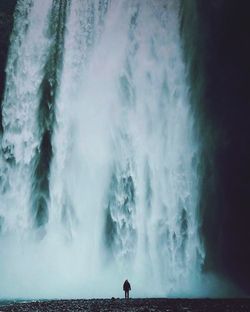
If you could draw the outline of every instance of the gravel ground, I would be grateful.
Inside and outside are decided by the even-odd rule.
[[[162,311],[167,312],[177,311],[194,312],[201,312],[205,311],[214,312],[221,312],[225,311],[230,312],[250,312],[250,299],[131,299],[127,300],[123,299],[91,299],[89,300],[62,300],[40,301],[10,304],[0,307],[0,311],[27,312],[50,311],[70,311],[74,312],[81,311],[98,311],[102,312],[115,311],[138,312],[136,311],[145,312],[158,312]]]

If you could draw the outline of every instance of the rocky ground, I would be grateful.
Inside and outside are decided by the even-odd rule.
[[[158,312],[162,311],[167,312],[181,311],[190,312],[201,312],[205,311],[214,312],[250,312],[250,299],[131,299],[127,300],[123,299],[92,299],[88,300],[63,300],[41,301],[22,303],[16,303],[4,305],[0,307],[0,311],[26,312],[53,311],[70,311],[74,312],[81,311],[98,311],[102,312],[115,311],[120,312],[124,311],[129,312]]]

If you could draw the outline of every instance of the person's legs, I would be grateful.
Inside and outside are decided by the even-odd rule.
[[[129,290],[127,293],[127,299],[129,299]]]

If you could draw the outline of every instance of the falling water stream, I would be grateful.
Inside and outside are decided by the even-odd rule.
[[[196,138],[194,118],[190,106],[185,67],[182,57],[181,42],[179,34],[179,0],[18,0],[16,8],[6,71],[6,84],[3,104],[3,134],[1,138],[0,171],[0,275],[1,297],[49,298],[54,297],[102,297],[121,296],[121,285],[127,277],[132,285],[133,296],[183,296],[199,294],[199,283],[204,255],[202,241],[199,235],[199,180],[198,167],[200,152],[200,145]]]

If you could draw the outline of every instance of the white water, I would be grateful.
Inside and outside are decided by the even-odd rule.
[[[104,297],[121,296],[121,285],[126,277],[132,284],[132,296],[193,296],[203,294],[200,288],[201,270],[204,254],[199,234],[199,178],[197,169],[199,158],[199,143],[195,138],[194,122],[190,107],[179,33],[178,1],[129,0],[71,1],[67,17],[61,80],[55,105],[56,115],[52,139],[53,155],[49,177],[50,196],[48,200],[49,221],[41,229],[34,228],[32,212],[32,183],[35,152],[41,141],[36,115],[40,97],[39,87],[44,76],[45,66],[52,39],[47,34],[52,0],[18,0],[19,10],[16,15],[7,69],[7,84],[3,105],[4,133],[2,139],[2,148],[10,148],[15,162],[6,162],[6,151],[1,160],[1,198],[0,209],[2,228],[0,257],[1,297],[51,298],[56,297]],[[31,3],[28,15],[23,15]]]

